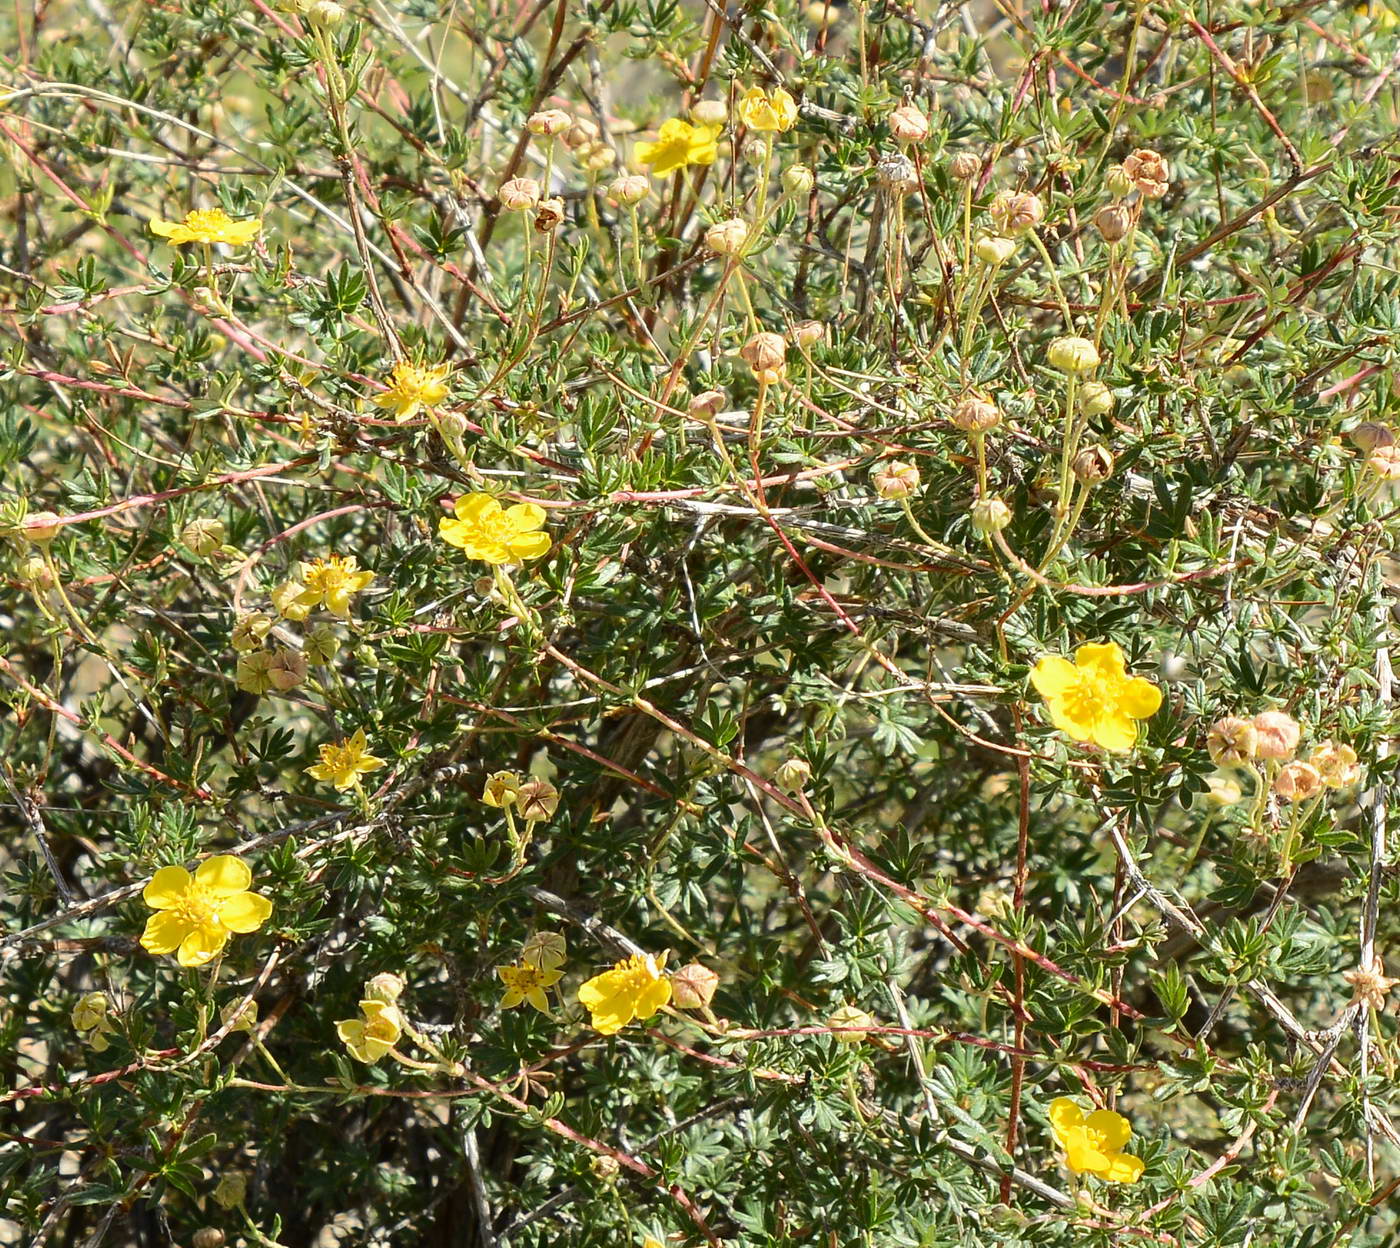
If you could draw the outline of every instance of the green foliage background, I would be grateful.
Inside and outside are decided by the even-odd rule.
[[[334,46],[351,88],[343,143],[303,17],[249,0],[62,1],[0,13],[2,476],[4,866],[0,1166],[5,1241],[42,1244],[280,1243],[666,1245],[1322,1245],[1395,1243],[1395,1017],[1348,1006],[1363,939],[1384,955],[1397,935],[1387,805],[1395,502],[1343,434],[1396,416],[1396,22],[1385,6],[1075,2],[1042,6],[845,5],[824,37],[791,0],[720,6],[664,0],[351,0]],[[636,226],[646,288],[635,290],[632,222],[561,143],[549,160],[566,207],[533,337],[522,227],[494,198],[509,173],[543,174],[544,143],[521,144],[525,116],[542,105],[594,118],[626,161],[635,131],[779,76],[803,105],[772,166],[811,165],[817,190],[783,197],[744,269],[760,327],[823,321],[827,340],[790,358],[754,437],[755,380],[737,354],[753,325],[702,229],[754,209],[762,142],[733,134],[707,176],[657,180]],[[1091,225],[1110,165],[1141,146],[1167,157],[1171,191],[1144,206],[1099,343],[1118,407],[1088,430],[1117,460],[1040,587],[969,526],[976,457],[947,414],[967,384],[993,394],[1007,418],[987,439],[989,485],[1015,513],[1005,539],[1034,565],[1051,540],[1065,389],[1043,352],[1067,328],[1045,258],[1025,239],[973,320],[953,154],[975,154],[974,226],[998,189],[1035,190],[1047,206],[1041,235],[1078,331],[1092,331],[1113,254]],[[1359,752],[1365,779],[1308,813],[1290,872],[1279,853],[1290,809],[1208,803],[1205,729],[1216,716],[1270,707]],[[304,560],[338,553],[374,570],[333,660],[284,697],[239,691],[230,631]],[[231,945],[216,980],[140,950],[140,886],[157,867],[231,849],[249,858],[274,919]],[[1026,674],[1040,655],[1111,638],[1166,697],[1130,756],[1089,751],[1053,731]],[[630,943],[718,971],[717,1029],[671,1014],[599,1039],[573,994]],[[554,550],[512,576],[534,620],[518,620],[435,531],[446,504],[473,488],[542,501]],[[352,1063],[335,1037],[371,975],[404,975],[406,1012],[471,1077]],[[1147,1174],[1130,1188],[1070,1182],[1044,1121],[1051,1097],[1091,1097],[1128,1115]],[[407,353],[455,365],[451,409],[467,421],[460,458],[423,421],[396,427],[368,402],[393,360],[364,261]],[[478,800],[487,774],[504,767],[551,776],[563,799],[513,879],[500,815]],[[214,205],[266,222],[257,248],[213,257],[225,310],[211,304],[204,256],[154,240],[147,222]],[[498,968],[537,930],[564,932],[570,951],[554,1017],[499,1008]],[[388,768],[368,778],[365,806],[305,776],[319,746],[363,727]],[[909,98],[932,119],[901,216],[878,176],[892,108]],[[101,1054],[79,1041],[69,1013],[88,991],[107,993],[118,1030]],[[891,456],[919,466],[912,516],[875,496],[870,472]],[[20,526],[40,509],[69,518],[49,549],[51,589]],[[827,1029],[839,1006],[865,1009],[884,1029],[853,1045]],[[179,536],[194,518],[222,521],[227,550],[198,556]],[[255,998],[259,1038],[219,1034],[219,1010]],[[709,387],[727,392],[715,435],[685,402]],[[802,801],[773,779],[790,757],[812,767]],[[248,1176],[242,1210],[212,1200],[228,1173]]]

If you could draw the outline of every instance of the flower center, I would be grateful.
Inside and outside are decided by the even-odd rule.
[[[1073,718],[1080,721],[1095,720],[1112,707],[1116,699],[1116,682],[1110,678],[1097,674],[1081,673],[1077,681],[1064,695],[1067,710]]]
[[[198,231],[217,231],[227,224],[229,219],[221,209],[205,209],[192,212],[187,219],[186,224],[188,228]]]
[[[183,924],[193,927],[202,927],[211,925],[217,922],[219,910],[218,898],[198,882],[192,882],[177,904],[170,910]]]

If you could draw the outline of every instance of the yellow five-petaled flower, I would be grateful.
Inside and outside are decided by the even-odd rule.
[[[546,990],[556,984],[562,976],[562,971],[523,961],[519,964],[497,967],[497,973],[507,987],[500,1004],[502,1008],[510,1009],[526,1001],[541,1013],[549,1014],[549,1006]]]
[[[1108,1110],[1095,1110],[1086,1116],[1080,1106],[1071,1099],[1062,1097],[1054,1100],[1049,1106],[1048,1117],[1055,1138],[1065,1152],[1067,1165],[1075,1174],[1090,1173],[1111,1182],[1134,1183],[1141,1177],[1145,1165],[1140,1158],[1122,1152],[1132,1133],[1131,1125],[1121,1114]]]
[[[192,875],[181,866],[167,866],[158,870],[142,892],[144,902],[158,912],[149,919],[139,943],[154,956],[175,952],[180,965],[190,967],[204,966],[222,951],[232,933],[253,933],[269,919],[273,906],[267,898],[248,891],[252,880],[250,867],[241,859],[232,855],[216,855],[203,862]]]
[[[337,1021],[337,1034],[350,1052],[357,1060],[372,1064],[395,1047],[403,1032],[402,1017],[396,1005],[381,1000],[367,999],[360,1002],[361,1018]]]
[[[737,112],[744,125],[752,130],[764,132],[785,132],[791,130],[796,123],[798,116],[797,104],[789,92],[779,86],[769,91],[756,86],[748,89],[737,105]]]
[[[490,494],[475,492],[458,497],[454,506],[454,518],[442,518],[439,530],[444,541],[463,550],[470,557],[494,565],[514,564],[541,557],[550,548],[550,537],[541,530],[545,521],[545,511],[535,503],[518,503],[504,509]]]
[[[434,408],[448,396],[450,389],[446,381],[451,370],[449,365],[424,365],[402,360],[394,365],[388,389],[374,398],[376,404],[392,411],[396,420],[402,422],[410,420],[422,410]]]
[[[655,142],[640,142],[635,149],[638,163],[649,166],[653,175],[660,177],[692,165],[709,166],[716,160],[718,137],[722,130],[720,125],[691,124],[677,117],[663,122]]]
[[[331,613],[342,618],[348,618],[352,597],[372,583],[375,574],[371,571],[359,569],[356,556],[333,556],[302,563],[299,572],[299,579],[303,589],[297,596],[297,602],[309,610],[322,605]]]
[[[1148,718],[1161,707],[1162,692],[1146,678],[1127,676],[1123,652],[1115,642],[1084,644],[1076,650],[1073,663],[1061,656],[1049,655],[1040,659],[1031,672],[1031,683],[1045,699],[1053,725],[1077,741],[1091,743],[1110,751],[1126,751],[1132,748],[1139,734],[1135,721]]]
[[[320,762],[305,769],[315,779],[330,783],[340,792],[358,785],[361,776],[383,767],[385,761],[369,753],[366,736],[363,729],[359,729],[344,744],[328,743],[319,746]]]
[[[663,969],[665,954],[658,958],[651,955],[632,956],[619,962],[611,969],[585,982],[579,989],[578,999],[589,1010],[593,1028],[603,1035],[613,1035],[635,1019],[641,1021],[649,1018],[671,1000],[671,984]]]
[[[150,222],[151,232],[177,245],[192,243],[209,244],[221,243],[240,247],[251,242],[262,230],[262,221],[258,218],[233,220],[221,208],[191,210],[181,222],[156,219]]]

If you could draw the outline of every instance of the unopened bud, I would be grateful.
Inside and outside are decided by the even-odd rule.
[[[1014,254],[1017,245],[1011,238],[1000,235],[984,234],[977,239],[974,245],[974,253],[980,262],[996,267],[1004,263]]]
[[[1244,790],[1238,779],[1231,772],[1218,772],[1206,777],[1207,788],[1206,799],[1212,806],[1225,807],[1236,805],[1243,799]]]
[[[792,328],[792,335],[794,340],[800,348],[806,350],[824,341],[826,334],[826,327],[824,323],[818,320],[808,319],[796,323]]]
[[[597,142],[581,150],[578,154],[579,158],[588,170],[595,173],[600,173],[609,169],[617,163],[617,154],[613,148],[604,142]]]
[[[875,1019],[868,1013],[852,1005],[844,1005],[833,1011],[826,1021],[826,1025],[832,1029],[833,1038],[842,1043],[854,1045],[862,1043],[868,1038],[868,1031],[877,1025]]]
[[[1009,506],[999,497],[989,497],[975,501],[970,511],[970,521],[974,530],[983,536],[1003,531],[1011,522],[1013,514]]]
[[[203,1227],[195,1231],[191,1239],[192,1248],[223,1248],[225,1241],[225,1234],[221,1229],[213,1227]]]
[[[1116,404],[1116,398],[1111,388],[1101,381],[1090,379],[1081,383],[1077,397],[1077,405],[1080,411],[1091,417],[1106,415],[1112,412]]]
[[[247,1175],[241,1172],[233,1171],[223,1174],[212,1195],[213,1201],[223,1209],[232,1209],[244,1203],[247,1192]]]
[[[616,178],[608,187],[607,194],[610,201],[616,204],[630,207],[638,204],[645,200],[650,190],[650,181],[645,175],[629,174]]]
[[[803,164],[793,164],[784,169],[781,176],[781,185],[786,192],[793,195],[802,195],[809,194],[815,186],[815,175],[811,168]]]
[[[403,977],[393,972],[381,972],[369,979],[364,986],[365,999],[381,1002],[388,1005],[396,1004],[406,988],[406,982]]]
[[[574,123],[574,119],[566,112],[560,109],[549,109],[531,114],[526,122],[526,129],[533,135],[552,138],[566,133]]]
[[[687,407],[688,413],[697,420],[710,421],[723,409],[727,401],[727,397],[722,391],[711,389],[692,396]]]
[[[309,24],[322,30],[333,30],[346,20],[347,14],[345,9],[333,0],[317,0],[306,9],[306,14]]]
[[[20,532],[23,538],[36,545],[45,546],[52,542],[58,535],[62,527],[58,522],[59,516],[51,511],[40,511],[29,515],[20,525]]]
[[[948,173],[953,179],[963,182],[969,181],[977,176],[981,168],[981,162],[977,156],[970,152],[963,151],[955,154],[948,163]]]
[[[918,108],[911,104],[906,104],[897,108],[890,114],[888,122],[891,135],[896,141],[907,144],[922,143],[929,135],[929,120]]]
[[[705,232],[705,243],[713,251],[721,255],[738,255],[742,250],[748,238],[749,228],[746,222],[738,218],[732,218],[710,226]]]
[[[212,554],[222,546],[226,537],[226,528],[222,521],[215,518],[198,518],[187,523],[180,532],[180,540],[191,552],[200,557],[206,557]]]
[[[1105,480],[1111,475],[1114,467],[1114,457],[1106,447],[1096,445],[1082,449],[1075,457],[1073,464],[1073,471],[1077,480],[1083,484],[1096,484]]]
[[[35,590],[47,590],[53,588],[56,583],[56,578],[48,561],[39,553],[31,553],[20,562],[17,569],[18,579]]]
[[[539,203],[541,191],[539,183],[533,178],[516,178],[503,183],[498,193],[498,198],[503,208],[509,211],[529,212],[534,210]]]
[[[605,1154],[597,1154],[590,1160],[590,1169],[593,1175],[602,1182],[612,1184],[620,1175],[620,1163],[612,1156]]]
[[[720,983],[720,977],[715,971],[698,963],[691,963],[679,968],[671,974],[672,1002],[677,1008],[690,1010],[708,1008]]]
[[[1129,193],[1132,188],[1132,182],[1125,172],[1122,165],[1115,164],[1107,170],[1105,178],[1105,186],[1112,195],[1120,197]]]
[[[721,126],[728,120],[728,110],[725,102],[717,99],[709,99],[697,102],[690,110],[691,119],[695,124],[705,126]]]
[[[1116,203],[1104,205],[1094,214],[1093,223],[1103,239],[1109,243],[1116,243],[1126,236],[1132,224],[1132,214],[1126,206]]]
[[[811,765],[799,757],[788,757],[777,769],[774,775],[775,781],[781,789],[794,795],[804,790],[812,775]]]
[[[1080,375],[1090,372],[1100,364],[1099,353],[1093,342],[1082,337],[1068,336],[1052,340],[1047,350],[1047,360],[1051,366],[1064,373]]]
[[[749,365],[757,379],[772,385],[781,380],[785,372],[787,342],[781,335],[770,332],[761,332],[752,336],[741,349],[740,356]]]
[[[969,394],[962,397],[952,410],[949,418],[957,428],[970,433],[983,433],[997,426],[1002,418],[1000,411],[994,402],[982,395]]]

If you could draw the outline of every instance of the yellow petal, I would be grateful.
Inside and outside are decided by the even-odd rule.
[[[229,934],[228,930],[220,926],[210,925],[202,925],[189,930],[177,952],[177,960],[182,967],[197,967],[207,964],[221,951],[227,942]]]
[[[1058,1134],[1082,1126],[1084,1117],[1081,1107],[1070,1098],[1060,1097],[1052,1101],[1048,1108],[1048,1118],[1053,1130]]]
[[[1111,1182],[1120,1183],[1135,1183],[1141,1176],[1146,1166],[1141,1158],[1117,1152],[1109,1157],[1107,1167],[1100,1176]]]
[[[235,856],[226,854],[213,856],[201,864],[196,870],[195,879],[202,886],[218,896],[229,896],[246,891],[252,881],[252,873],[246,862]]]
[[[183,898],[190,886],[191,876],[184,868],[177,866],[168,866],[159,869],[143,890],[142,897],[146,904],[154,909],[163,910],[171,908],[178,904]]]
[[[1077,718],[1067,710],[1064,702],[1058,698],[1046,702],[1052,724],[1055,728],[1065,733],[1074,740],[1082,742],[1090,742],[1096,740],[1097,725],[1093,722]]]
[[[1067,1165],[1076,1173],[1104,1174],[1110,1166],[1110,1157],[1093,1144],[1081,1128],[1070,1132],[1064,1142]]]
[[[1142,719],[1152,716],[1160,707],[1163,699],[1161,690],[1149,680],[1141,677],[1133,677],[1126,681],[1118,696],[1119,709],[1125,714],[1135,719]]]
[[[250,933],[256,931],[268,920],[272,912],[272,902],[261,895],[249,892],[244,892],[228,898],[220,908],[219,921],[233,933]]]
[[[152,233],[161,237],[170,238],[183,231],[184,227],[182,223],[156,219],[149,221],[149,228]]]
[[[544,1014],[549,1014],[549,1004],[546,995],[540,988],[536,987],[525,994],[525,999],[538,1011]]]
[[[1061,696],[1077,685],[1080,679],[1080,673],[1073,663],[1061,656],[1048,655],[1041,658],[1032,669],[1030,678],[1033,686],[1043,697],[1052,698]]]
[[[157,956],[168,954],[178,948],[190,930],[190,925],[167,911],[163,911],[150,916],[140,940],[140,945],[150,953]]]
[[[633,1008],[633,1015],[639,1020],[648,1019],[669,1002],[672,994],[670,980],[663,977],[643,990],[638,996]]]
[[[507,543],[510,553],[517,559],[523,560],[539,558],[548,552],[552,541],[546,533],[537,533],[524,534],[510,538]]]
[[[1136,743],[1138,734],[1136,722],[1126,716],[1107,712],[1099,717],[1087,739],[1111,752],[1125,752],[1131,750]]]
[[[479,525],[489,518],[493,518],[501,509],[498,501],[488,494],[479,492],[459,496],[454,505],[454,512],[458,520],[475,525]]]
[[[1075,663],[1082,671],[1109,680],[1121,679],[1125,674],[1125,657],[1120,647],[1114,641],[1105,643],[1087,643],[1079,647],[1075,654]]]
[[[1116,1152],[1124,1146],[1131,1136],[1131,1125],[1125,1117],[1113,1111],[1101,1109],[1088,1114],[1084,1124],[1089,1131],[1093,1132],[1105,1152]]]
[[[504,517],[516,533],[525,533],[540,529],[546,521],[546,513],[538,504],[526,502],[514,504],[505,510]]]

